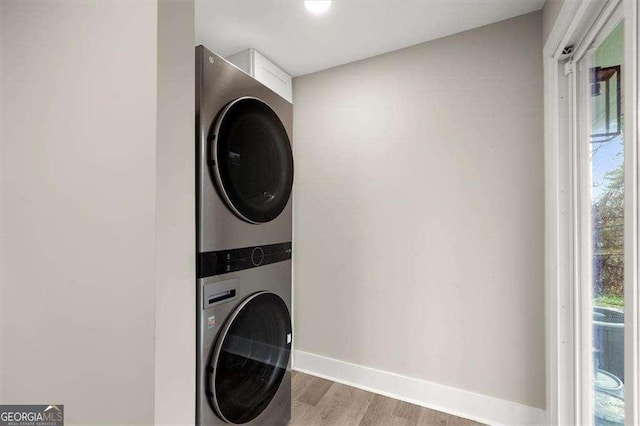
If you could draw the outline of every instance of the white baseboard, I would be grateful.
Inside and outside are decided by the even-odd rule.
[[[294,349],[295,370],[414,404],[491,425],[542,425],[546,423],[545,411],[540,409],[443,385],[354,364]]]

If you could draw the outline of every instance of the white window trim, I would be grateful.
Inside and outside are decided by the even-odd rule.
[[[632,400],[635,404],[626,404],[626,421],[632,424],[640,424],[640,394],[639,390],[640,372],[639,356],[640,346],[640,286],[638,278],[638,269],[640,257],[638,227],[640,197],[637,195],[640,188],[638,180],[638,167],[640,167],[638,128],[639,98],[638,94],[639,64],[639,37],[638,24],[640,17],[638,4],[636,0],[626,0],[624,4],[625,8],[625,40],[630,40],[625,49],[625,68],[624,83],[629,89],[630,96],[625,105],[625,117],[630,117],[625,124],[626,134],[630,135],[630,143],[625,139],[625,160],[627,165],[625,175],[625,196],[628,201],[625,212],[625,227],[630,228],[631,232],[625,232],[625,282],[636,283],[625,287],[625,357],[625,400]],[[633,247],[635,250],[628,250],[627,247]]]
[[[625,125],[625,196],[628,201],[625,213],[625,355],[625,380],[626,424],[640,424],[638,412],[640,397],[638,390],[638,345],[640,341],[638,275],[639,254],[638,247],[638,185],[637,167],[640,163],[638,145],[638,6],[635,0],[565,2],[544,47],[545,115],[545,255],[547,412],[549,424],[577,424],[581,416],[579,353],[574,350],[580,341],[580,318],[585,314],[574,308],[580,304],[579,284],[581,273],[579,245],[584,229],[580,229],[578,189],[579,157],[576,126],[570,115],[575,106],[575,78],[566,76],[575,72],[572,62],[565,66],[570,55],[563,55],[563,49],[581,40],[591,38],[600,31],[603,22],[597,17],[610,14],[621,1],[625,20],[625,66],[624,83],[626,88]],[[588,45],[576,46],[576,53],[582,55]]]

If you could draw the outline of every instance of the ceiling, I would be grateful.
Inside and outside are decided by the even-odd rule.
[[[250,47],[255,48],[292,76],[299,76],[467,30],[541,9],[545,0],[335,0],[327,15],[315,16],[307,13],[302,0],[196,0],[196,42],[223,56],[228,56]]]

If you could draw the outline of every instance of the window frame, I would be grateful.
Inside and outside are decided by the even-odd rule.
[[[590,276],[583,263],[585,242],[590,240],[590,228],[585,228],[584,214],[587,209],[580,197],[580,183],[584,181],[584,156],[579,143],[579,121],[577,117],[578,88],[575,62],[581,58],[615,13],[620,13],[625,23],[624,81],[625,149],[625,421],[630,424],[639,424],[638,409],[640,402],[638,387],[638,344],[640,337],[638,310],[640,303],[638,287],[639,242],[638,229],[638,99],[638,2],[626,0],[610,0],[599,2],[564,2],[544,48],[545,96],[545,239],[546,340],[547,418],[549,424],[583,424],[592,422],[592,418],[582,421],[591,410],[583,391],[586,378],[583,370],[585,345],[591,345],[585,333],[585,321],[591,322],[591,304],[585,306],[584,279]],[[565,51],[566,46],[574,46],[572,53]]]

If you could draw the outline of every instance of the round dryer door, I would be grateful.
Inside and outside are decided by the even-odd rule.
[[[291,321],[288,309],[284,301],[278,296],[269,292],[260,292],[252,295],[243,301],[230,316],[222,329],[214,347],[209,367],[207,390],[210,403],[220,418],[229,423],[238,424],[246,423],[256,418],[269,404],[275,395],[285,375],[291,348]]]
[[[243,220],[253,223],[261,223],[268,222],[276,218],[286,206],[290,196],[293,180],[293,158],[289,139],[285,128],[276,113],[265,103],[257,98],[243,97],[233,101],[226,106],[219,115],[213,129],[209,155],[209,165],[220,194],[230,209]]]

